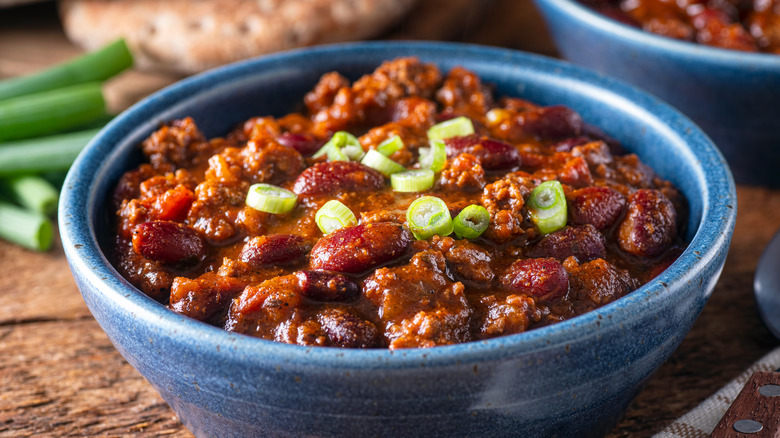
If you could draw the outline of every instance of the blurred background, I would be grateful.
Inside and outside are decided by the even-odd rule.
[[[133,16],[106,24],[106,18],[112,19],[127,12],[99,9],[90,15],[82,10],[91,3],[131,3],[127,1],[113,2],[80,1],[0,0],[0,59],[0,78],[23,75],[71,58],[87,48],[92,49],[114,38],[113,32],[123,31],[140,67],[111,81],[105,89],[109,110],[116,111],[123,109],[148,94],[200,68],[182,68],[182,58],[150,61],[149,50],[144,50],[144,46],[155,40],[155,29],[149,29],[149,22],[132,21]],[[353,35],[365,35],[362,39],[388,39],[457,41],[513,48],[548,55],[555,55],[555,50],[541,18],[530,0],[406,0],[397,2],[398,7],[384,19],[380,17],[365,17],[374,20],[372,29],[351,29]],[[154,9],[171,9],[175,14],[178,0],[150,1],[139,0],[149,6],[147,17],[155,15]],[[170,32],[168,47],[181,47],[191,36]],[[245,26],[246,17],[239,13],[235,13],[235,26]],[[229,36],[223,32],[222,39],[246,39],[240,32]],[[316,35],[303,42],[315,43],[328,37]],[[343,40],[351,39],[348,31],[339,36]],[[267,44],[257,51],[266,50],[274,44]],[[223,3],[216,0],[196,3]],[[288,43],[277,46],[285,48],[292,46]],[[213,65],[219,64],[223,60],[214,60]],[[167,25],[177,26],[169,19]],[[286,3],[304,3],[295,1]]]

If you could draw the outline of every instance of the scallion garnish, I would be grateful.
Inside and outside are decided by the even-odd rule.
[[[52,243],[53,237],[53,227],[51,221],[43,214],[31,211],[6,202],[0,201],[0,238],[4,239],[30,249],[38,251],[45,251],[49,249]]]
[[[475,130],[471,121],[468,117],[461,116],[437,124],[431,127],[427,132],[428,140],[442,140],[453,137],[465,136],[474,134]]]
[[[362,159],[365,153],[358,139],[353,135],[345,131],[338,131],[332,136],[330,140],[317,151],[312,157],[317,158],[327,154],[328,161],[350,161],[348,160],[358,161]]]
[[[391,174],[391,185],[394,190],[400,192],[418,192],[427,190],[433,187],[435,175],[433,171],[429,169],[421,169],[417,170],[409,170],[402,172]]]
[[[344,153],[343,149],[334,147],[332,147],[327,150],[327,157],[328,161],[349,161],[349,157]]]
[[[448,208],[445,202],[439,198],[431,196],[424,196],[417,199],[409,206],[406,216],[409,228],[417,240],[426,240],[434,235],[447,236],[453,232],[453,222]]]
[[[357,225],[357,220],[353,212],[344,204],[337,200],[330,200],[319,209],[315,215],[315,221],[322,233],[326,235],[341,228],[353,226]]]
[[[400,136],[396,135],[379,144],[376,149],[381,154],[388,157],[394,153],[400,150],[405,146]]]
[[[435,172],[440,172],[444,168],[447,159],[445,142],[441,140],[430,140],[430,148],[420,148],[419,151],[420,157],[419,161],[422,168],[427,168],[432,170]]]
[[[89,83],[28,95],[21,96],[0,101],[0,141],[14,140],[42,135],[86,124],[96,119],[105,117],[105,102],[103,97],[101,85],[97,83]]]
[[[378,171],[387,177],[399,172],[402,172],[406,170],[403,166],[390,159],[376,150],[369,150],[363,158],[361,163]]]
[[[250,186],[246,199],[246,205],[260,211],[275,214],[287,213],[295,207],[297,200],[297,195],[291,191],[280,187],[268,184],[261,183]]]
[[[542,234],[548,234],[556,231],[564,227],[567,222],[567,204],[561,183],[557,181],[546,181],[536,187],[531,193],[526,204],[531,219]]]
[[[460,212],[455,218],[453,222],[454,233],[460,238],[470,239],[474,239],[478,237],[487,229],[490,222],[490,213],[482,206],[473,204],[467,207]]]

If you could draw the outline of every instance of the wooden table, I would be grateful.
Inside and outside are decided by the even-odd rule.
[[[85,307],[73,280],[60,246],[45,254],[36,254],[0,241],[0,436],[85,436],[90,435],[191,436],[151,386],[119,355]],[[754,271],[761,252],[778,227],[780,215],[780,191],[742,186],[738,187],[739,213],[734,237],[723,274],[709,303],[682,345],[655,374],[609,437],[646,437],[694,407],[779,343],[760,323],[751,293]],[[498,0],[488,3],[458,1],[457,20],[445,20],[434,27],[426,20],[409,20],[388,35],[393,38],[446,39],[481,43],[555,54],[535,11],[526,0]],[[68,43],[59,25],[53,3],[0,11],[0,77],[23,74],[77,54],[79,50]],[[177,79],[171,76],[132,71],[109,83],[107,91],[111,107],[120,110],[143,96]],[[430,9],[432,0],[419,7]]]

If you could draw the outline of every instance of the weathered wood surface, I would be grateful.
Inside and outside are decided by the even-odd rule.
[[[115,350],[83,304],[59,245],[47,254],[35,254],[0,241],[0,436],[191,436],[155,391]],[[680,348],[652,378],[609,437],[647,437],[702,401],[778,344],[759,321],[752,297],[752,284],[755,267],[762,250],[780,224],[780,192],[740,186],[737,227],[724,272],[709,304]],[[392,32],[391,38],[452,39],[525,49],[549,54],[553,51],[532,7],[526,1],[496,0],[481,10],[469,9],[459,26],[438,24],[438,35],[419,18],[403,24]],[[26,73],[79,52],[65,40],[51,4],[0,12],[0,77]],[[170,76],[130,71],[107,86],[112,108],[122,108],[177,78]]]

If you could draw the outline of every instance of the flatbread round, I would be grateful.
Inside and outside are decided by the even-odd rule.
[[[397,22],[415,4],[415,0],[73,0],[61,1],[61,14],[65,30],[70,39],[87,49],[93,49],[123,36],[134,53],[138,67],[192,73],[233,61],[266,53],[310,45],[361,39],[377,35]]]

